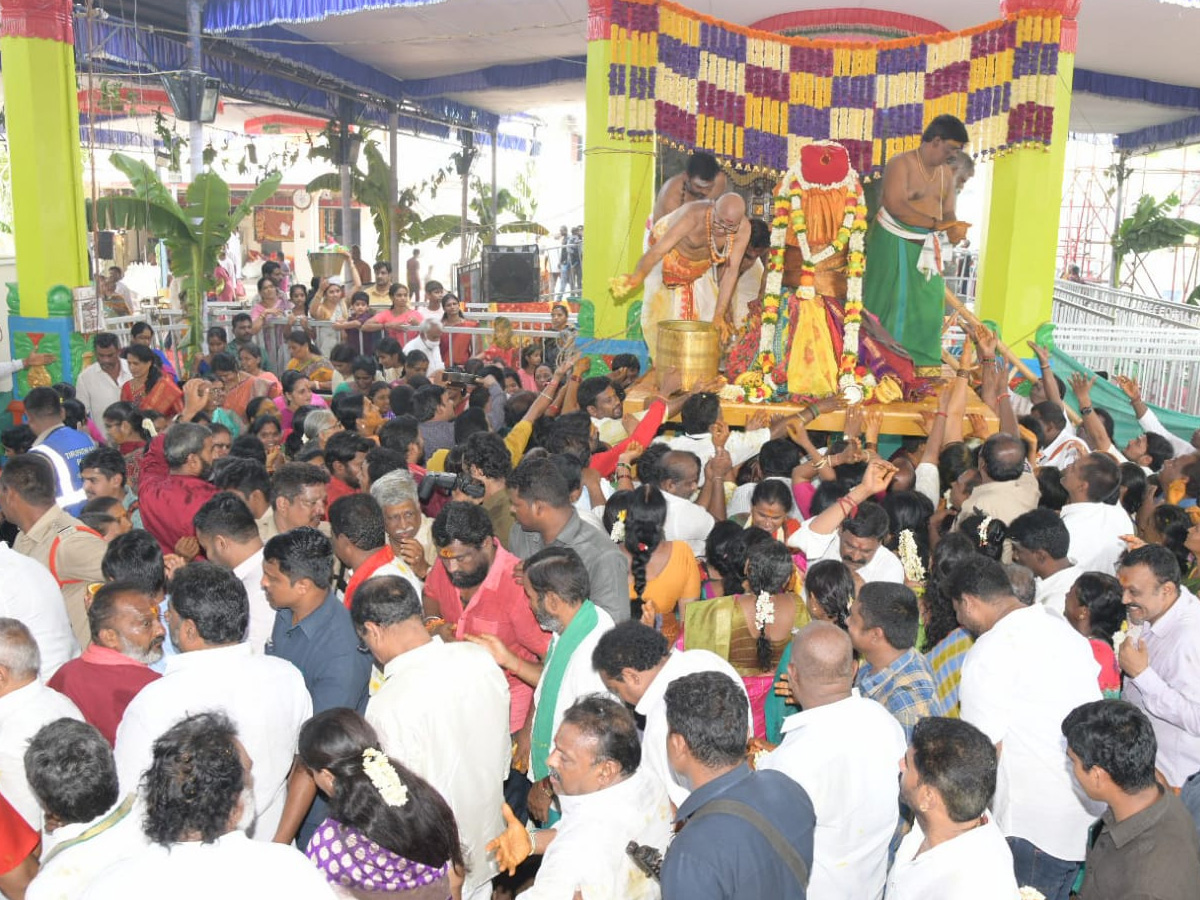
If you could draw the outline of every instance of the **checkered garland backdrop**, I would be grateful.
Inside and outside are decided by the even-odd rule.
[[[879,174],[888,158],[918,146],[923,130],[936,115],[950,113],[967,123],[972,156],[985,157],[1023,146],[1049,147],[1052,132],[1062,16],[1051,12],[1026,12],[964,31],[873,43],[786,37],[731,25],[663,0],[612,0],[608,38],[612,42],[608,118],[609,133],[633,140],[661,140],[681,149],[707,151],[738,169],[782,173],[798,155],[799,146],[811,140],[835,140],[847,147],[854,168],[865,176]]]

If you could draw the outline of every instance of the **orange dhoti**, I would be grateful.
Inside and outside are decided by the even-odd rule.
[[[716,283],[715,271],[709,259],[694,260],[684,256],[675,248],[668,252],[660,263],[654,267],[644,280],[641,319],[643,336],[653,360],[656,355],[657,328],[659,322],[678,319],[712,321],[715,315]],[[649,237],[649,242],[652,246],[676,221],[677,215],[673,213],[659,220],[654,226]],[[693,285],[702,278],[713,281],[714,289],[696,292]]]

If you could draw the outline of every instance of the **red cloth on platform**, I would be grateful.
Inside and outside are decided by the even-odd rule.
[[[111,745],[115,743],[115,735],[126,708],[139,691],[147,684],[158,679],[160,675],[148,667],[114,650],[91,643],[81,656],[62,665],[46,684],[72,700],[83,714],[86,720],[97,728]]]
[[[175,544],[183,537],[195,535],[194,520],[199,509],[219,491],[212,483],[193,476],[170,474],[163,451],[164,435],[158,435],[150,443],[142,460],[139,491],[139,502],[144,528],[156,538],[165,554],[175,553]]]

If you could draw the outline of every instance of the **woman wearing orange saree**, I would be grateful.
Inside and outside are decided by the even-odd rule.
[[[138,344],[132,344],[127,348],[126,357],[132,378],[121,387],[121,400],[132,404],[139,409],[153,410],[166,419],[182,413],[184,405],[182,391],[170,378],[164,375],[158,355],[151,348]]]
[[[213,356],[210,364],[213,372],[221,382],[224,388],[224,409],[234,414],[245,423],[247,419],[246,407],[254,397],[260,396],[273,398],[280,395],[281,391],[278,381],[271,383],[265,379],[257,378],[247,372],[239,371],[237,363],[229,353],[218,353]]]

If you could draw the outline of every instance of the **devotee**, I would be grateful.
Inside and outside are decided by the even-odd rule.
[[[390,263],[386,261],[375,262],[373,269],[374,283],[368,284],[371,273],[371,269],[367,267],[365,263],[360,271],[360,279],[364,288],[370,299],[370,305],[375,308],[385,308],[391,305],[390,290],[392,286],[392,271]]]
[[[242,811],[246,822],[256,820],[255,840],[271,841],[284,810],[285,786],[291,768],[299,727],[312,714],[312,703],[299,672],[281,660],[253,653],[245,638],[249,616],[245,589],[234,574],[210,562],[194,562],[173,573],[166,622],[178,654],[169,658],[164,677],[145,686],[128,705],[116,734],[115,757],[123,791],[135,790],[152,761],[152,749],[157,737],[194,709],[216,710],[237,723],[243,745],[254,765],[253,806]]]
[[[1018,881],[1013,872],[1013,855],[988,807],[997,786],[997,749],[980,729],[957,719],[930,718],[916,724],[909,746],[900,761],[902,799],[915,814],[915,825],[901,841],[887,880],[887,900],[919,900],[968,897],[984,900],[1012,900],[1018,896]]]
[[[570,502],[570,491],[563,475],[551,459],[530,459],[521,461],[508,480],[514,518],[518,527],[514,527],[510,536],[510,550],[518,557],[527,561],[543,548],[569,548],[577,553],[586,568],[591,589],[587,598],[615,621],[627,620],[630,614],[628,590],[629,567],[626,558],[606,535],[582,521]]]
[[[1014,595],[1001,563],[978,556],[954,569],[948,585],[960,623],[978,637],[963,663],[960,690],[962,719],[978,727],[1000,749],[998,779],[993,807],[996,823],[1011,844],[1017,881],[1040,890],[1048,900],[1066,900],[1085,854],[1089,828],[1097,812],[1080,798],[1062,758],[1061,720],[1074,707],[1100,698],[1097,665],[1087,642],[1059,616],[1049,614],[1038,604],[1026,607]]]
[[[228,352],[232,354],[235,360],[240,360],[242,351],[248,351],[258,360],[263,359],[263,349],[254,341],[253,330],[253,319],[249,313],[242,312],[234,315],[231,321],[232,336],[229,342]]]
[[[502,438],[489,432],[472,434],[463,445],[462,470],[484,486],[484,494],[482,506],[492,525],[492,532],[505,550],[508,551],[512,528],[515,523],[507,481],[512,472],[512,455]]]
[[[27,779],[23,761],[28,742],[43,725],[64,717],[80,721],[84,718],[77,707],[66,697],[41,683],[39,679],[40,657],[37,645],[29,631],[22,623],[14,619],[0,618],[0,793],[31,828],[40,830],[42,823],[42,811]]]
[[[639,475],[643,484],[659,488],[666,503],[666,518],[664,524],[664,536],[667,541],[681,541],[686,543],[697,558],[702,558],[705,552],[705,540],[718,520],[706,509],[691,499],[696,493],[700,482],[701,470],[698,457],[689,451],[676,451],[672,450],[661,455],[657,466],[645,465],[639,460]],[[621,473],[618,468],[619,482]],[[723,483],[721,489],[723,500]]]
[[[1084,879],[1078,895],[1082,900],[1112,900],[1140,896],[1177,900],[1194,897],[1200,880],[1200,837],[1187,809],[1171,790],[1165,790],[1156,779],[1155,763],[1157,746],[1153,727],[1143,711],[1120,700],[1100,700],[1079,707],[1069,713],[1061,724],[1075,779],[1091,799],[1106,805],[1095,840],[1088,849]]]
[[[420,424],[419,428],[423,441],[424,452],[427,460],[440,450],[448,451],[455,446],[455,425],[456,413],[454,396],[440,385],[425,385],[417,389],[413,399],[413,414]]]
[[[1200,603],[1192,593],[1181,587],[1178,564],[1172,552],[1158,545],[1149,545],[1123,554],[1116,573],[1124,592],[1123,599],[1131,626],[1129,637],[1121,642],[1116,657],[1125,676],[1123,697],[1146,713],[1153,725],[1158,747],[1156,764],[1168,786],[1179,787],[1194,773],[1200,770],[1200,721],[1196,715],[1200,698],[1200,668],[1194,651],[1200,644]]]
[[[699,392],[691,395],[683,404],[679,434],[670,438],[659,438],[674,450],[687,451],[696,455],[703,466],[716,453],[714,426],[724,425],[719,398],[714,392]],[[796,417],[785,417],[773,424],[768,424],[767,416],[751,416],[743,431],[733,431],[727,428],[718,429],[724,440],[724,449],[729,453],[733,467],[738,467],[756,455],[768,439],[786,437],[788,421]]]
[[[650,222],[656,222],[689,201],[716,199],[728,191],[728,180],[715,156],[695,150],[689,157],[684,171],[675,174],[664,182],[656,198]],[[564,239],[566,235],[565,225],[562,231]]]
[[[198,510],[194,521],[197,539],[208,560],[231,571],[246,589],[249,613],[246,640],[254,654],[261,654],[271,637],[275,619],[275,611],[268,603],[262,587],[263,573],[263,544],[253,513],[241,497],[227,490],[215,495]]]
[[[325,443],[325,464],[331,475],[326,492],[328,505],[342,497],[358,493],[362,487],[363,469],[367,452],[374,446],[371,441],[354,432],[342,431],[331,435]]]
[[[651,248],[638,262],[633,272],[615,279],[612,288],[613,296],[619,300],[636,290],[654,272],[656,281],[646,289],[642,314],[643,332],[652,357],[656,355],[658,323],[666,319],[712,321],[723,339],[732,332],[731,301],[739,274],[739,265],[749,240],[750,228],[747,220],[745,200],[738,194],[731,192],[711,200],[697,200],[682,205],[655,224],[650,238]],[[715,266],[722,266],[715,309],[699,308],[691,284]]]
[[[916,595],[903,584],[872,582],[862,586],[847,618],[848,633],[856,651],[863,658],[854,683],[864,696],[880,703],[893,715],[903,728],[905,737],[910,737],[914,725],[922,718],[941,715],[943,711],[929,663],[915,648],[919,619]]]
[[[751,498],[758,485],[764,481],[778,480],[791,487],[793,471],[801,464],[801,450],[792,440],[785,438],[766,442],[762,445],[756,458],[746,464],[751,467],[757,466],[757,470],[751,477],[756,479],[737,486],[727,505],[726,514],[731,518],[738,516],[748,517],[751,510]],[[788,516],[799,521],[801,517],[798,509],[794,507]],[[834,459],[822,465],[821,472],[833,467]]]
[[[698,672],[717,672],[740,684],[741,680],[734,668],[717,654],[702,649],[686,650],[672,649],[663,635],[645,624],[632,620],[623,622],[601,635],[592,654],[592,663],[607,689],[618,697],[644,719],[641,769],[654,777],[661,785],[676,808],[690,795],[690,788],[676,779],[667,759],[667,723],[664,696],[669,685],[679,678]],[[748,734],[752,734],[752,722],[747,720]]]
[[[87,434],[64,425],[62,400],[57,392],[51,388],[32,388],[23,399],[27,421],[36,438],[30,452],[44,455],[54,467],[57,488],[55,503],[71,515],[78,515],[86,499],[80,474],[80,459],[95,448],[95,444]]]
[[[551,808],[555,793],[549,779],[548,758],[553,740],[565,711],[581,696],[604,692],[604,684],[591,665],[592,652],[601,635],[613,626],[611,615],[588,599],[590,584],[589,574],[579,555],[568,547],[550,546],[525,559],[523,577],[524,591],[538,624],[553,635],[541,666],[514,656],[496,658],[499,664],[528,684],[536,686],[529,714],[516,742],[515,759],[529,757],[528,778],[533,784],[527,806],[537,821],[551,826],[559,814]]]
[[[65,718],[45,724],[31,739],[23,760],[31,788],[42,809],[47,843],[38,874],[25,895],[25,900],[75,900],[103,870],[141,851],[147,843],[134,809],[135,794],[121,795],[111,747],[95,726]]]
[[[805,790],[781,771],[751,772],[746,761],[745,723],[748,712],[745,696],[734,680],[715,672],[702,672],[681,677],[668,686],[665,696],[669,766],[693,791],[680,808],[675,820],[681,827],[664,856],[661,879],[664,899],[801,900],[804,896],[812,865],[815,819],[812,804]]]
[[[1038,467],[1051,467],[1064,470],[1073,462],[1089,453],[1087,446],[1077,438],[1074,427],[1068,422],[1062,405],[1052,400],[1046,400],[1032,406],[1031,415],[1041,426],[1045,437],[1045,444],[1040,450],[1038,457]]]
[[[961,522],[978,512],[997,519],[1008,525],[1019,516],[1037,507],[1039,496],[1038,482],[1034,474],[1026,469],[1026,449],[1020,438],[1002,432],[989,436],[980,447],[978,469],[980,480],[962,506],[956,522]]]
[[[98,498],[109,498],[118,500],[129,514],[134,528],[142,528],[142,522],[137,497],[128,481],[128,469],[124,457],[116,448],[106,445],[95,448],[80,459],[80,471],[84,492],[89,502]]]
[[[468,502],[452,501],[442,508],[433,524],[433,538],[440,552],[425,584],[424,607],[428,627],[446,640],[471,640],[487,648],[505,672],[510,692],[510,731],[515,735],[525,722],[533,697],[532,687],[513,674],[523,661],[537,665],[546,655],[552,635],[539,627],[523,588],[513,573],[521,562],[498,543],[483,507]]]
[[[327,507],[328,485],[331,479],[328,471],[321,467],[304,463],[286,463],[278,468],[271,478],[271,509],[257,520],[259,532],[264,543],[273,537],[303,526],[313,528],[326,527],[323,522]]]
[[[1120,374],[1114,380],[1130,400],[1132,410],[1138,421],[1139,426],[1148,434],[1152,433],[1164,438],[1171,447],[1171,457],[1191,456],[1196,450],[1193,444],[1179,438],[1162,425],[1155,412],[1149,408],[1142,398],[1140,384],[1134,379]]]
[[[555,829],[528,833],[506,807],[507,832],[489,846],[496,847],[501,866],[513,873],[517,862],[532,854],[543,854],[533,886],[520,895],[535,900],[552,900],[572,896],[659,900],[659,882],[631,859],[631,847],[663,853],[669,842],[671,811],[665,791],[641,763],[642,755],[636,723],[630,712],[610,697],[592,696],[579,699],[564,714],[550,757],[551,777],[564,812]]]
[[[442,283],[436,280],[427,280],[425,284],[424,289],[426,296],[426,305],[420,308],[426,313],[427,317],[437,317],[440,321],[441,315],[441,301],[446,292]]]
[[[412,474],[406,470],[397,470],[372,481],[370,492],[383,511],[384,525],[390,545],[395,556],[403,560],[418,578],[426,578],[437,557],[437,550],[432,535],[432,521],[422,513],[419,502],[418,489]]]
[[[387,538],[382,510],[377,502],[368,494],[356,494],[343,497],[333,502],[329,509],[329,522],[333,551],[344,567],[347,580],[344,596],[344,604],[350,609],[355,594],[368,579],[386,576],[399,577],[407,581],[419,597],[424,586],[401,557],[395,556]]]
[[[220,491],[231,491],[241,498],[250,510],[256,521],[271,511],[271,477],[261,461],[231,456],[214,464],[213,475],[213,484]]]
[[[1125,546],[1120,537],[1136,533],[1133,522],[1119,503],[1120,469],[1108,454],[1093,452],[1080,457],[1064,470],[1062,482],[1070,501],[1062,508],[1061,519],[1070,534],[1068,555],[1081,570],[1111,574]]]
[[[419,301],[421,289],[420,274],[420,249],[414,247],[411,257],[406,262],[406,284],[415,301]]]
[[[810,562],[822,559],[841,560],[864,583],[881,581],[904,584],[903,567],[898,557],[882,544],[891,527],[886,512],[869,498],[886,491],[897,471],[896,467],[878,458],[868,464],[861,482],[852,488],[846,496],[805,522],[786,542],[789,547],[803,551]]]
[[[783,721],[783,742],[757,765],[758,771],[778,770],[799,784],[810,797],[816,816],[810,896],[841,900],[882,897],[887,870],[889,845],[899,820],[899,799],[896,781],[896,760],[906,753],[904,730],[882,705],[854,691],[854,649],[847,633],[829,622],[813,622],[795,634],[788,671],[788,685],[800,710]]]
[[[1012,556],[1014,562],[1027,568],[1036,576],[1036,601],[1060,614],[1064,614],[1067,594],[1084,570],[1069,559],[1070,534],[1060,517],[1048,509],[1034,509],[1013,520],[1008,530],[1008,537],[1012,544]]]
[[[641,362],[635,354],[624,353],[616,355],[612,358],[609,379],[614,384],[626,391],[636,383],[640,377],[642,372]],[[555,309],[563,309],[565,319],[565,308],[558,304]],[[552,322],[555,316],[552,312]]]
[[[159,615],[158,598],[132,581],[110,581],[100,586],[92,598],[87,613],[92,639],[82,655],[62,666],[46,683],[75,703],[86,721],[97,728],[110,745],[115,744],[117,730],[128,705],[141,689],[161,676],[149,667],[162,659],[166,633]]]
[[[506,681],[486,651],[467,642],[444,642],[426,631],[420,597],[408,582],[391,575],[369,580],[355,592],[350,614],[356,631],[383,669],[385,682],[367,704],[366,718],[379,734],[381,747],[431,784],[447,801],[459,826],[467,868],[463,897],[489,897],[496,868],[486,849],[488,841],[502,830],[503,783],[508,773],[512,750],[508,716],[509,696]]]
[[[1111,416],[1104,409],[1098,412],[1092,404],[1090,391],[1098,376],[1089,377],[1080,372],[1074,372],[1071,378],[1071,388],[1076,397],[1085,434],[1093,450],[1106,453],[1119,463],[1131,462],[1149,472],[1158,472],[1164,463],[1175,455],[1174,447],[1165,437],[1152,431],[1146,431],[1133,438],[1119,451],[1114,444],[1108,426],[1101,416],[1102,412],[1111,423]]]
[[[866,309],[878,316],[884,328],[909,352],[918,370],[942,369],[941,340],[945,287],[937,243],[943,234],[954,245],[965,239],[967,224],[956,221],[955,175],[947,163],[962,151],[969,138],[965,125],[954,116],[943,114],[933,119],[925,129],[919,148],[890,157],[884,170],[881,205],[873,228],[868,232],[866,252],[876,263],[867,269],[863,284],[863,299]]]
[[[101,873],[83,896],[88,900],[150,900],[161,897],[164,885],[170,885],[171,895],[188,900],[217,897],[278,896],[298,900],[331,900],[334,895],[320,872],[293,848],[262,840],[250,840],[240,824],[254,811],[246,808],[252,796],[259,794],[261,780],[269,775],[245,738],[248,723],[239,723],[218,709],[182,717],[154,740],[143,784],[146,811],[142,827],[152,846]]]
[[[119,340],[116,335],[109,332],[101,332],[93,338],[94,361],[82,370],[76,380],[76,399],[83,403],[91,419],[96,422],[102,422],[104,410],[121,399],[121,387],[132,378],[127,361],[121,357]]]
[[[30,453],[9,458],[0,473],[0,511],[5,519],[20,531],[13,545],[15,550],[42,565],[53,575],[60,589],[74,636],[80,646],[85,646],[90,636],[86,613],[87,584],[102,580],[101,563],[106,547],[104,539],[55,504],[55,475],[50,463],[43,455]]]
[[[72,630],[62,592],[56,580],[45,567],[30,557],[16,551],[0,540],[0,571],[5,574],[0,580],[0,618],[16,619],[26,626],[37,643],[41,657],[41,679],[48,682],[63,664],[79,655],[80,646]]]
[[[460,299],[455,294],[445,294],[442,299],[443,315],[441,320],[443,332],[440,342],[440,351],[444,363],[449,366],[462,366],[471,356],[474,335],[467,333],[451,333],[445,330],[449,326],[461,328],[478,327],[478,322],[467,319],[462,315]]]
[[[430,375],[445,369],[440,347],[442,332],[439,318],[430,317],[424,319],[418,327],[418,335],[403,345],[402,351],[406,355],[414,351],[420,351],[425,355],[428,361],[428,367],[425,374]],[[429,303],[434,303],[432,295],[430,295]]]
[[[335,888],[362,896],[395,893],[434,900],[459,895],[465,865],[455,817],[443,797],[424,779],[385,754],[372,727],[354,711],[338,708],[314,715],[301,729],[298,754],[301,762],[312,772],[329,804],[329,816],[319,825],[305,853]],[[366,856],[371,865],[344,867],[341,854],[348,850]]]

